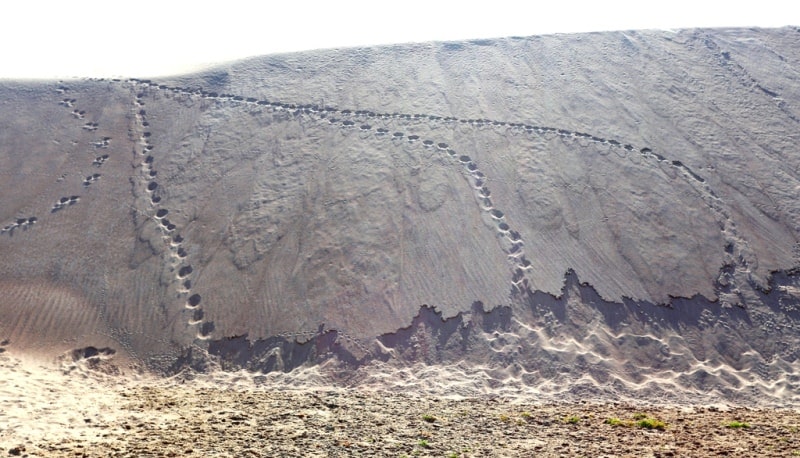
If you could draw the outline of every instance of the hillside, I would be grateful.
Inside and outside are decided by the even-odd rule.
[[[422,390],[611,398],[722,399],[744,403],[796,405],[800,388],[800,287],[797,274],[800,256],[800,158],[796,148],[800,110],[800,33],[796,28],[618,32],[421,44],[276,55],[225,64],[201,74],[149,79],[0,82],[0,338],[12,352],[87,362],[108,372],[215,370],[289,371],[301,367],[319,369],[326,383]]]

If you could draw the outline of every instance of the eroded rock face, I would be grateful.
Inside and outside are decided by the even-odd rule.
[[[800,93],[794,79],[800,32],[788,29],[609,33],[318,52],[260,58],[220,67],[209,73],[150,81],[141,79],[2,84],[0,116],[1,253],[0,337],[46,353],[103,347],[164,372],[196,361],[208,351],[234,367],[279,371],[335,357],[351,366],[456,363],[460,360],[517,374],[509,379],[524,386],[560,386],[583,376],[620,390],[671,379],[690,390],[718,389],[728,395],[748,384],[762,395],[782,397],[797,370],[796,282],[800,158],[793,152]]]

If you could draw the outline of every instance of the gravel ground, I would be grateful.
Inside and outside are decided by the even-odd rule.
[[[649,407],[620,404],[583,404],[544,405],[509,398],[447,399],[362,391],[279,391],[227,389],[175,385],[154,387],[143,386],[122,388],[119,410],[105,420],[103,415],[83,419],[97,433],[53,442],[46,439],[5,448],[9,456],[132,456],[183,456],[278,457],[305,456],[328,457],[362,456],[501,457],[557,456],[615,457],[758,456],[800,456],[800,415],[797,411],[704,407]],[[747,426],[730,427],[735,420]],[[657,428],[642,427],[645,422]]]

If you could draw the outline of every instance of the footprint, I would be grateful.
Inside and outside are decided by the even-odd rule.
[[[86,177],[82,183],[84,187],[88,187],[89,186],[94,182],[98,180],[101,176],[98,172],[94,174]]]
[[[200,330],[197,337],[203,340],[208,340],[211,336],[214,330],[214,326],[212,322],[206,322],[201,325]]]
[[[92,164],[95,166],[99,167],[103,165],[109,157],[109,155],[108,154],[104,154],[104,155],[96,157]]]
[[[62,209],[67,206],[73,205],[79,201],[80,197],[75,195],[68,197],[61,197],[58,202],[55,203],[51,209],[51,213],[54,213]]]
[[[103,138],[97,141],[90,143],[96,148],[106,148],[110,145],[111,137],[103,137]]]
[[[168,219],[164,218],[160,220],[160,222],[163,227],[167,232],[171,232],[176,229],[176,225],[172,223],[171,223]]]
[[[179,269],[178,276],[178,278],[182,279],[186,277],[192,273],[193,269],[191,265],[185,265]],[[197,295],[198,297],[199,299],[199,295]]]
[[[193,310],[192,317],[189,321],[188,323],[191,325],[196,325],[201,323],[204,317],[204,313],[203,310],[198,308]]]
[[[192,294],[188,299],[186,305],[186,307],[192,309],[196,308],[200,305],[201,301],[201,296],[198,294]]]
[[[29,227],[37,223],[38,219],[37,217],[29,217],[25,218],[18,218],[12,223],[4,227],[0,232],[0,233],[4,233],[8,232],[12,236],[14,231],[17,228],[22,228],[23,231]]]

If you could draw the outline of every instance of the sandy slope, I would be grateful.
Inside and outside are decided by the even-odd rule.
[[[0,96],[0,339],[9,339],[8,349],[49,359],[73,353],[77,364],[90,364],[100,354],[108,370],[139,366],[165,376],[189,368],[282,372],[317,364],[334,383],[378,387],[425,386],[424,373],[441,387],[453,382],[442,374],[454,368],[481,381],[466,391],[540,393],[551,396],[587,393],[602,398],[714,399],[774,406],[800,403],[800,286],[798,246],[800,170],[796,148],[800,87],[797,82],[799,32],[796,28],[607,33],[424,44],[271,56],[220,66],[208,72],[153,81],[142,79],[47,82],[1,82]]]

